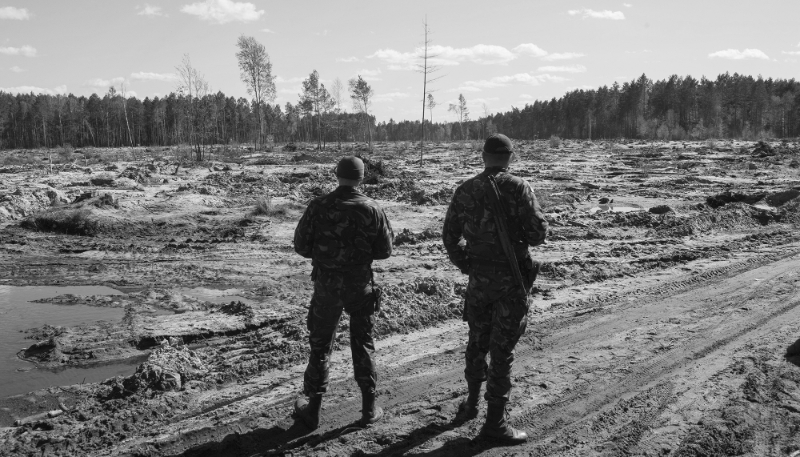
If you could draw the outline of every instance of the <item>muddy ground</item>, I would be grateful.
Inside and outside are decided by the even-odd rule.
[[[50,302],[123,307],[126,315],[120,322],[64,328],[54,324],[28,331],[32,344],[18,355],[45,368],[89,366],[150,355],[131,377],[90,384],[56,387],[0,400],[0,455],[250,456],[255,455],[656,455],[800,455],[800,171],[798,142],[566,142],[556,149],[541,141],[519,143],[514,172],[531,182],[553,227],[547,243],[532,251],[544,263],[513,373],[512,423],[527,430],[533,439],[521,447],[500,447],[475,439],[482,421],[453,422],[456,406],[467,390],[462,377],[467,325],[460,320],[465,277],[447,262],[440,240],[441,224],[453,188],[482,169],[477,151],[465,145],[433,145],[421,170],[408,144],[377,144],[374,152],[362,151],[370,166],[363,192],[381,202],[397,235],[393,257],[375,263],[376,279],[388,293],[377,327],[380,400],[387,419],[365,430],[355,427],[361,397],[351,375],[346,323],[337,337],[332,387],[323,402],[322,427],[313,433],[290,421],[291,405],[301,387],[306,347],[305,315],[310,294],[310,263],[293,253],[291,236],[308,199],[334,189],[333,165],[341,153],[276,147],[274,152],[215,155],[202,164],[180,161],[175,148],[82,151],[51,166],[45,152],[10,151],[0,156],[0,285],[108,285],[125,293],[117,296],[61,296]],[[195,287],[226,289],[246,300],[219,304],[195,298],[185,291]]]

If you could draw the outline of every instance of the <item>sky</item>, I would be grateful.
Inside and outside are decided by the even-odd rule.
[[[652,79],[662,79],[674,74],[713,78],[725,72],[786,79],[800,77],[800,0],[673,0],[669,1],[537,0],[492,1],[450,0],[316,0],[152,0],[145,2],[122,0],[0,0],[0,91],[82,95],[103,94],[112,85],[140,98],[163,96],[177,89],[177,68],[186,54],[213,89],[229,96],[248,97],[237,66],[237,37],[250,35],[264,45],[270,57],[277,90],[275,104],[297,103],[302,81],[315,69],[328,89],[337,77],[344,83],[360,74],[375,90],[371,112],[379,121],[420,119],[423,75],[415,70],[424,38],[424,21],[428,21],[430,46],[438,79],[429,85],[437,105],[431,113],[434,121],[456,121],[456,115],[446,109],[463,94],[473,118],[556,97],[575,89],[588,89],[632,80],[644,73]]]

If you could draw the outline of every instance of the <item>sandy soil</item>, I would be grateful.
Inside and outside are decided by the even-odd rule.
[[[324,398],[322,426],[312,433],[289,419],[292,402],[300,390],[306,347],[305,313],[310,293],[310,263],[293,253],[290,237],[307,200],[331,189],[336,152],[286,151],[247,155],[229,163],[180,164],[168,150],[138,151],[129,158],[109,150],[110,161],[49,167],[28,164],[0,166],[0,285],[103,284],[128,293],[116,297],[70,296],[51,300],[64,306],[76,303],[125,308],[125,318],[120,323],[30,329],[31,347],[18,355],[45,367],[84,366],[150,355],[133,376],[92,384],[61,386],[0,400],[0,455],[158,455],[215,456],[288,455],[800,455],[800,234],[799,144],[569,142],[555,150],[543,142],[522,143],[513,170],[530,181],[550,218],[553,234],[532,255],[544,262],[526,335],[519,344],[513,378],[512,423],[529,431],[532,439],[524,446],[498,447],[476,438],[482,421],[454,422],[456,406],[466,392],[462,369],[467,327],[460,319],[465,278],[447,262],[440,240],[441,221],[454,187],[481,170],[479,156],[456,145],[438,145],[427,157],[428,166],[419,170],[416,153],[399,144],[379,144],[374,154],[364,153],[372,167],[363,191],[383,204],[396,232],[396,254],[374,266],[388,298],[377,326],[380,396],[387,419],[367,429],[356,428],[361,396],[351,377],[346,324],[337,337],[331,392]],[[215,303],[194,298],[187,290],[198,286],[234,290],[248,302]],[[265,212],[253,214],[257,199],[270,195]]]

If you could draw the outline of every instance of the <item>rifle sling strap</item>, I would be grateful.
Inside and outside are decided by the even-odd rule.
[[[525,291],[526,297],[529,295],[529,291],[525,286],[522,275],[519,268],[519,264],[510,239],[507,223],[507,215],[503,207],[500,196],[500,192],[494,176],[489,175],[487,176],[493,191],[488,193],[494,210],[495,220],[499,238],[503,249],[509,262],[512,271],[520,287]]]

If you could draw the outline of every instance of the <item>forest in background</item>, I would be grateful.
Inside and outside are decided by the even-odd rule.
[[[295,104],[256,104],[248,99],[229,97],[220,92],[195,97],[178,92],[164,97],[145,98],[125,97],[112,86],[106,94],[90,96],[0,93],[0,148],[15,149],[69,146],[73,147],[164,146],[188,143],[229,144],[308,141],[328,144],[343,141],[419,141],[422,130],[420,121],[377,121],[373,115],[332,108],[312,109],[301,99]],[[502,132],[515,139],[547,138],[553,135],[573,139],[627,138],[673,140],[717,138],[764,139],[800,136],[800,83],[792,79],[774,79],[726,73],[714,79],[675,76],[653,82],[644,75],[632,81],[591,90],[573,90],[560,97],[493,114],[485,110],[474,118],[466,107],[468,100],[460,95],[458,105],[449,105],[457,120],[425,121],[425,141],[451,141],[481,139],[494,132]],[[448,116],[439,108],[431,111],[440,119]]]

